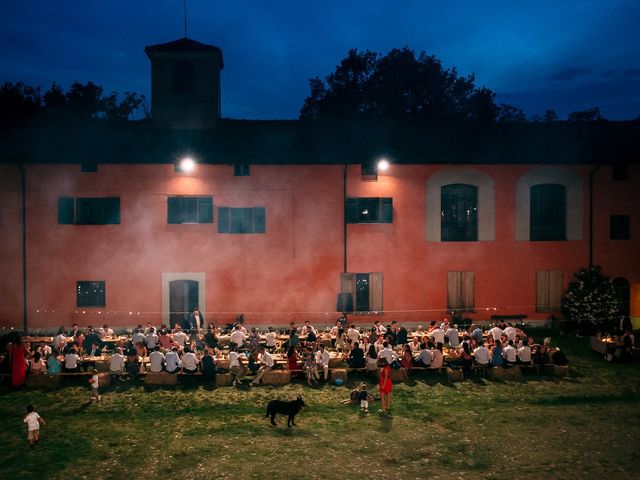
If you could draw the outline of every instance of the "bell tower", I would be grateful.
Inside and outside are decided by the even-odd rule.
[[[220,73],[223,68],[223,59],[221,50],[217,46],[203,44],[185,37],[168,43],[146,46],[145,52],[151,62],[152,96],[151,100],[152,120],[154,127],[162,129],[215,129],[221,114],[220,103]]]

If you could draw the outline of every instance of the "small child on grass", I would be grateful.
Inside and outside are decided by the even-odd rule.
[[[370,413],[369,412],[368,405],[368,396],[367,385],[366,383],[362,383],[360,389],[359,396],[361,411],[366,414]]]
[[[44,425],[45,423],[44,419],[40,415],[34,411],[34,407],[31,405],[26,406],[27,414],[24,418],[24,423],[26,423],[28,428],[28,440],[30,447],[34,447],[38,442],[40,438],[40,425]]]
[[[101,397],[98,390],[99,388],[99,383],[98,370],[94,368],[92,372],[93,374],[89,380],[90,385],[91,389],[91,400],[94,401],[100,401]]]

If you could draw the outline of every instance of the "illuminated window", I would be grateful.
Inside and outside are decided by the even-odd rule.
[[[167,222],[170,224],[194,224],[213,223],[213,198],[209,196],[176,196],[174,197],[168,197],[168,216]]]
[[[77,307],[103,307],[106,305],[105,300],[105,281],[78,281],[76,290],[77,292]]]
[[[347,198],[345,207],[346,223],[393,223],[393,209],[392,198],[386,197],[381,198],[375,197],[363,197],[359,198]]]
[[[478,189],[476,186],[464,184],[453,184],[441,186],[441,241],[478,241],[478,214],[477,210],[478,200]]]
[[[361,312],[376,312],[383,311],[383,276],[382,272],[372,272],[368,273],[341,273],[341,294],[351,295],[352,301],[342,305],[341,311],[350,311],[345,305],[354,306],[352,311]]]

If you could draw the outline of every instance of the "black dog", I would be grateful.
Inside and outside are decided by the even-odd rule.
[[[288,415],[288,426],[295,425],[294,417],[305,405],[305,404],[301,396],[299,395],[296,400],[292,401],[271,400],[267,406],[266,417],[271,417],[271,424],[276,426],[275,419],[276,414]]]

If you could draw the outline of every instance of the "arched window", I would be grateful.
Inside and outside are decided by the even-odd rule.
[[[464,184],[450,184],[441,187],[441,241],[478,241],[478,217],[477,213],[478,197],[478,189],[476,186]]]
[[[566,190],[563,185],[553,184],[541,184],[531,186],[530,195],[530,241],[551,241],[566,240],[566,233],[565,229],[566,221]]]
[[[194,73],[192,65],[187,62],[181,62],[174,67],[173,82],[173,91],[176,93],[189,93],[193,91],[194,87]]]
[[[426,205],[425,240],[431,242],[456,241],[495,241],[495,201],[494,182],[488,174],[475,168],[461,167],[448,167],[440,170],[431,175],[427,181],[425,195]]]

